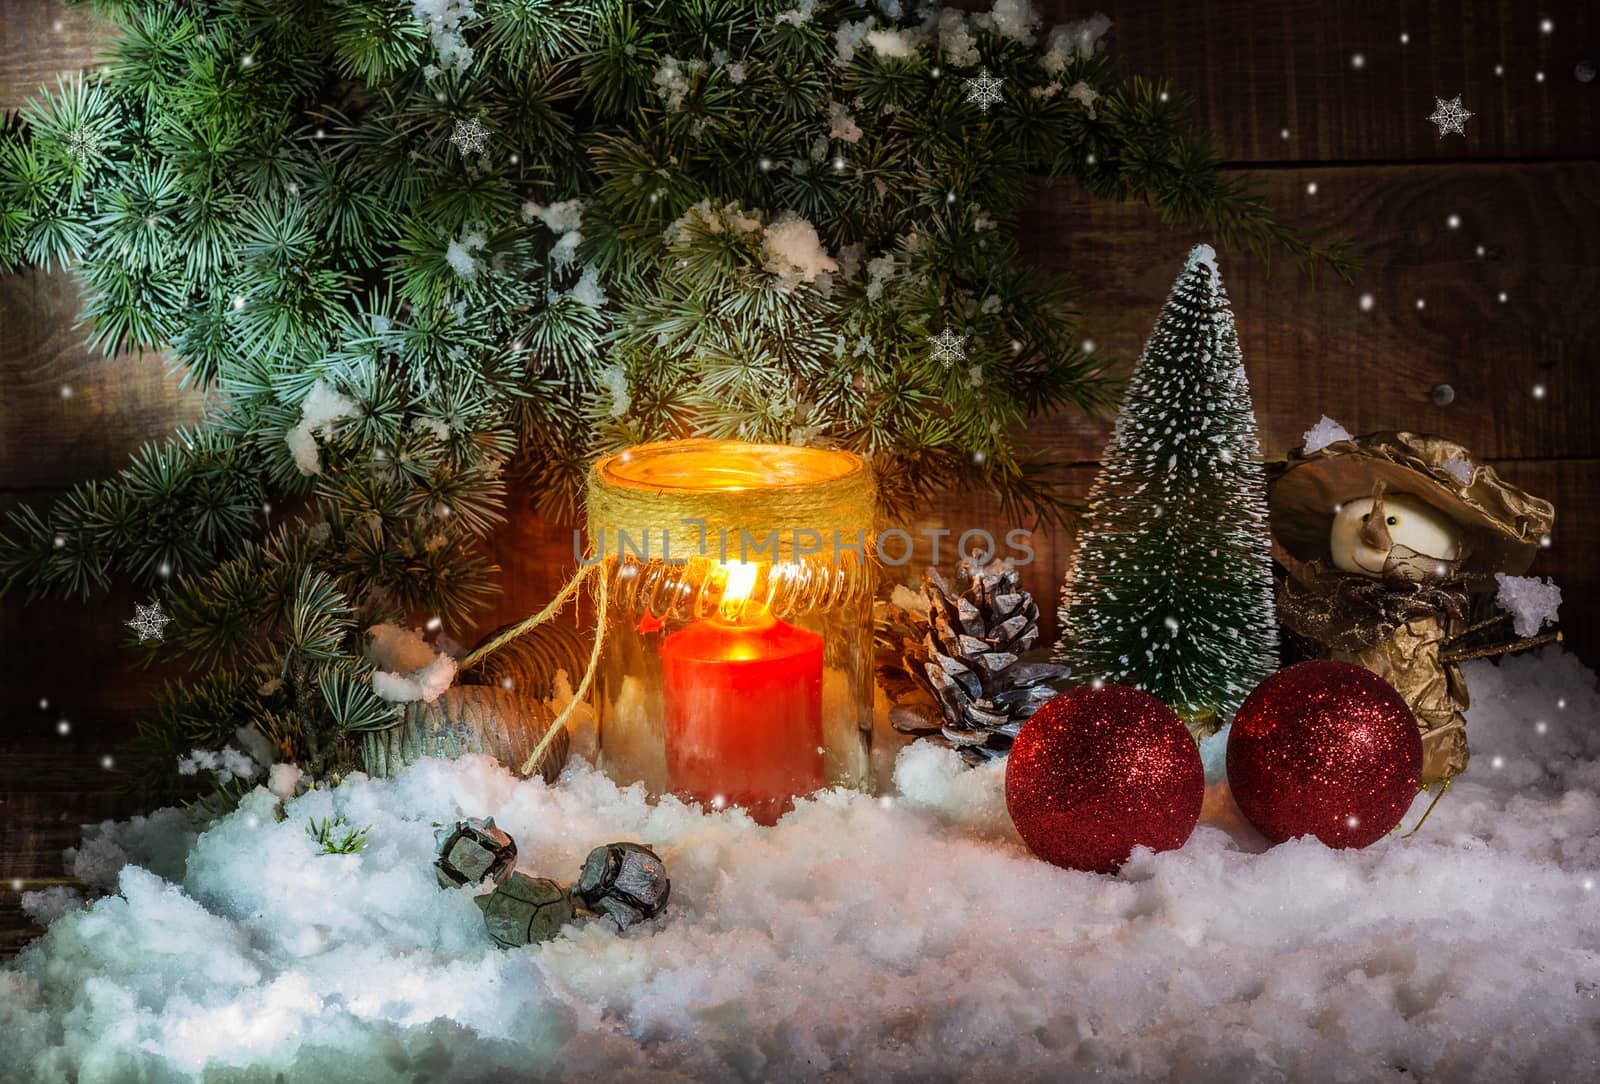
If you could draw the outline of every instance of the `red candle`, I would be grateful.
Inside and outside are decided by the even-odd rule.
[[[669,788],[687,797],[708,802],[720,797],[728,804],[744,807],[760,824],[773,824],[792,804],[792,798],[824,786],[822,716],[823,637],[774,618],[763,610],[757,619],[733,622],[720,615],[695,623],[665,638],[661,647],[666,756]]]

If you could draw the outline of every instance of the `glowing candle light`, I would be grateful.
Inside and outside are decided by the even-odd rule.
[[[792,795],[809,793],[824,786],[822,712],[823,637],[775,618],[765,605],[750,599],[759,568],[752,564],[727,565],[727,581],[717,613],[666,637],[660,648],[668,786],[681,795],[710,803],[718,797],[747,810],[759,823],[772,824],[792,805]]]

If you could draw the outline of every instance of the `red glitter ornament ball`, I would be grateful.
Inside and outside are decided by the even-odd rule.
[[[1182,846],[1198,821],[1205,790],[1203,765],[1193,738],[1174,712],[1157,698],[1130,687],[1107,685],[1097,689],[1086,686],[1071,689],[1046,702],[1023,726],[1008,757],[1005,785],[1007,809],[1022,838],[1037,856],[1064,868],[1108,873],[1116,871],[1139,844],[1160,852]]]
[[[1309,833],[1334,848],[1363,847],[1379,839],[1399,823],[1418,791],[1423,754],[1416,720],[1401,695],[1381,677],[1355,664],[1328,660],[1301,662],[1271,674],[1248,697],[1233,720],[1226,751],[1227,773],[1233,796],[1247,819],[1271,841],[1280,842]]]

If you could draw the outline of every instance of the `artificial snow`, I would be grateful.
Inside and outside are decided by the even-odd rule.
[[[671,55],[664,55],[661,59],[653,79],[653,83],[669,110],[676,111],[681,109],[690,89],[690,77],[695,71],[693,62],[681,62]]]
[[[1552,650],[1466,665],[1473,760],[1416,837],[1390,836],[1364,851],[1332,851],[1310,838],[1270,847],[1240,819],[1223,782],[1209,785],[1203,823],[1180,851],[1136,854],[1117,877],[1059,870],[1030,856],[1005,816],[1003,762],[968,770],[954,753],[922,742],[903,750],[879,796],[825,791],[767,829],[734,810],[709,811],[618,786],[576,759],[555,786],[515,777],[487,759],[421,762],[393,781],[356,776],[283,802],[263,788],[215,824],[178,810],[90,828],[68,869],[104,897],[77,911],[68,899],[47,933],[0,973],[0,1079],[43,1082],[289,1080],[939,1081],[943,1080],[1424,1081],[1588,1080],[1600,1058],[1600,954],[1600,689],[1572,655]],[[523,949],[496,949],[467,890],[441,890],[432,871],[434,823],[489,814],[517,840],[521,870],[571,882],[591,846],[619,839],[649,843],[664,858],[674,885],[665,914],[624,934],[602,921],[567,928],[556,941]],[[371,831],[360,854],[319,855],[305,824],[333,816]],[[1420,794],[1405,823],[1415,823],[1430,797]]]
[[[1523,638],[1535,636],[1544,624],[1556,624],[1559,618],[1559,608],[1562,601],[1562,590],[1553,580],[1496,573],[1495,578],[1498,585],[1495,601],[1503,609],[1512,615],[1515,634]]]
[[[978,65],[980,58],[976,38],[972,35],[963,12],[952,8],[944,8],[931,20],[933,29],[937,31],[940,51],[947,62],[957,67],[968,67]]]
[[[863,136],[862,130],[852,117],[843,103],[831,102],[829,107],[830,139],[838,139],[851,144],[858,142]]]
[[[226,782],[235,778],[247,780],[260,774],[260,764],[251,756],[231,746],[226,746],[221,750],[196,749],[178,759],[177,770],[180,775],[194,776],[205,770],[218,782]]]
[[[301,475],[321,474],[318,438],[329,439],[334,435],[338,421],[357,415],[359,408],[355,401],[339,393],[324,379],[319,378],[301,402],[302,417],[295,426],[285,432],[285,442]]]
[[[377,667],[372,676],[372,689],[381,699],[393,703],[420,701],[432,703],[454,682],[458,667],[456,660],[447,653],[437,652],[416,632],[385,623],[367,629],[366,656]]]
[[[1075,59],[1092,57],[1098,49],[1101,40],[1112,25],[1112,20],[1101,12],[1080,21],[1055,27],[1046,37],[1046,51],[1040,59],[1041,66],[1052,75],[1057,74]]]
[[[786,23],[796,27],[802,26],[810,21],[818,4],[818,0],[799,0],[795,8],[785,10],[774,17],[774,22],[778,24]]]
[[[85,906],[85,900],[82,892],[69,886],[52,885],[41,890],[23,892],[19,900],[23,911],[35,924],[47,926],[69,912],[80,910]]]
[[[1039,24],[1039,17],[1029,0],[995,0],[990,13],[971,16],[973,23],[1004,37],[1008,37],[1024,44],[1031,43]]]
[[[1352,435],[1341,425],[1324,414],[1315,425],[1303,434],[1303,443],[1302,454],[1310,455],[1336,442],[1352,439]]]
[[[414,17],[423,24],[443,66],[463,73],[471,64],[473,53],[463,34],[463,25],[475,16],[473,0],[414,0],[412,5]]]
[[[450,240],[447,245],[446,260],[454,272],[461,278],[470,280],[474,278],[478,269],[478,260],[473,254],[486,246],[487,238],[483,233],[474,231],[468,233],[457,239]]]
[[[1460,455],[1453,455],[1442,462],[1441,468],[1463,485],[1467,486],[1471,485],[1475,474],[1475,468],[1470,461]]]
[[[609,395],[611,401],[607,411],[611,417],[620,417],[626,414],[632,405],[630,387],[625,369],[619,363],[611,363],[600,370],[598,383]]]
[[[767,226],[763,238],[763,247],[766,268],[790,286],[800,281],[814,283],[820,273],[838,270],[838,265],[826,252],[815,227],[811,222],[789,211]]]
[[[866,35],[865,42],[878,54],[885,57],[908,58],[914,55],[919,41],[914,30],[904,29],[881,29],[871,31]]]
[[[1101,96],[1089,84],[1080,81],[1073,84],[1068,93],[1068,97],[1080,103],[1084,108],[1089,119],[1093,120],[1098,117],[1094,103]]]
[[[593,309],[601,309],[608,303],[608,297],[601,282],[599,269],[592,264],[584,268],[579,278],[564,295]]]
[[[875,20],[870,16],[855,22],[843,21],[835,32],[836,64],[842,66],[847,65],[852,59],[857,49],[864,42],[875,27]]]

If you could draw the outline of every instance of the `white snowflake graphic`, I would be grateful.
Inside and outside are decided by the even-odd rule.
[[[450,141],[457,146],[462,156],[481,153],[485,149],[488,139],[488,132],[476,118],[468,121],[457,119],[454,123],[454,131]]]
[[[965,333],[958,336],[948,326],[938,335],[927,338],[933,352],[933,359],[940,362],[948,369],[954,362],[967,360],[964,348],[969,335]]]
[[[986,113],[991,106],[1001,103],[1003,99],[1001,92],[1003,80],[992,76],[985,67],[976,75],[964,81],[967,91],[965,101],[976,104]]]
[[[136,604],[136,616],[125,623],[137,634],[140,644],[152,639],[159,641],[163,639],[164,628],[171,620],[160,608],[159,601],[148,605]]]
[[[1464,123],[1474,115],[1463,106],[1460,94],[1449,101],[1436,97],[1436,107],[1434,113],[1427,118],[1439,127],[1439,139],[1452,132],[1465,136]]]
[[[81,162],[98,155],[100,148],[100,137],[95,133],[82,128],[78,128],[69,133],[67,139],[67,149],[70,156]]]

